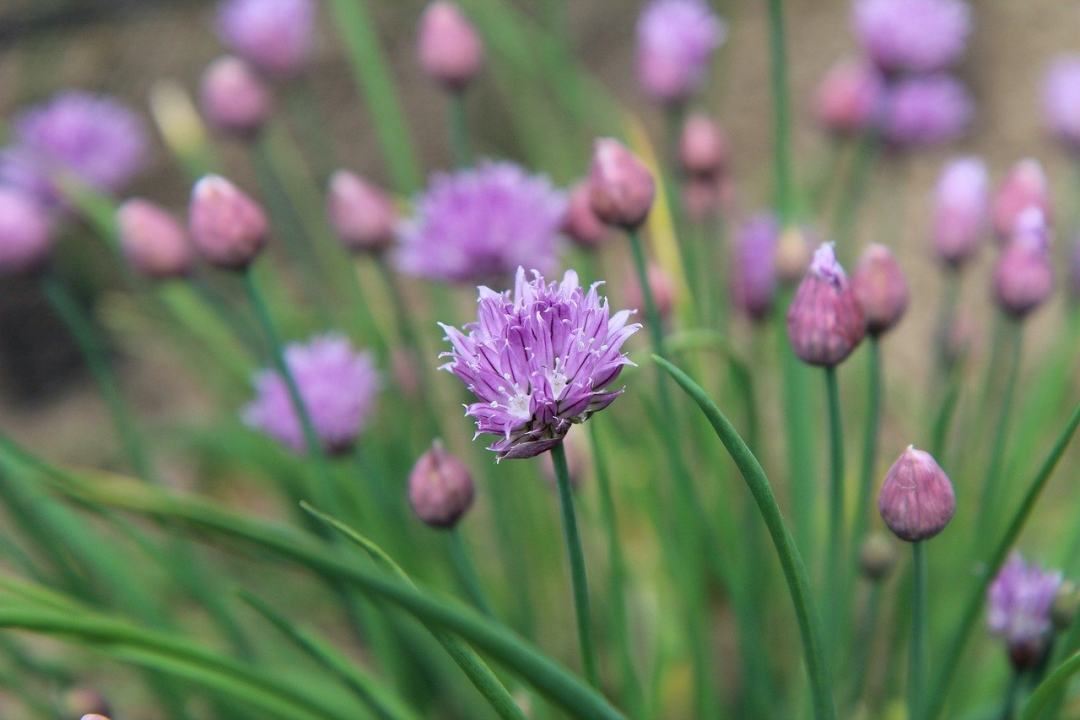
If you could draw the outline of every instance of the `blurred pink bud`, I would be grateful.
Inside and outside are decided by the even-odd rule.
[[[1049,232],[1041,211],[1032,206],[1018,217],[1013,235],[1001,252],[994,267],[993,282],[995,300],[1004,313],[1016,318],[1022,318],[1045,302],[1051,294],[1054,286],[1054,270],[1049,251]]]
[[[453,528],[471,505],[474,498],[474,484],[470,473],[463,463],[444,449],[440,441],[436,440],[430,449],[419,458],[409,476],[408,489],[409,501],[417,517],[425,523],[436,528]]]
[[[773,308],[778,280],[776,273],[776,253],[781,229],[777,220],[771,213],[762,213],[750,219],[737,230],[734,238],[731,285],[732,299],[735,305],[753,321],[761,321],[769,316]]]
[[[1051,199],[1048,180],[1040,162],[1031,158],[1026,158],[1017,163],[1012,169],[994,199],[993,214],[994,229],[1003,243],[1013,234],[1015,224],[1020,214],[1030,206],[1035,206],[1043,212],[1048,222],[1052,221]]]
[[[932,235],[933,248],[940,259],[949,266],[958,267],[973,256],[988,225],[989,207],[989,179],[985,163],[978,157],[964,157],[950,160],[942,171],[936,188]]]
[[[602,138],[596,141],[589,179],[591,207],[598,218],[607,224],[630,230],[637,228],[644,222],[652,206],[655,194],[655,184],[652,174],[642,161],[616,139]]]
[[[14,189],[0,186],[0,275],[6,276],[33,272],[41,268],[51,256],[53,244],[51,223],[45,208],[30,196]]]
[[[817,119],[826,129],[839,135],[852,135],[860,133],[875,122],[880,112],[884,91],[884,82],[879,71],[872,65],[863,61],[849,58],[834,64],[829,70],[818,87],[815,99]]]
[[[956,504],[952,483],[933,457],[928,453],[909,446],[889,469],[879,494],[878,503],[879,512],[887,527],[900,539],[910,542],[917,542],[931,538],[942,531],[954,515]]]
[[[836,260],[832,244],[824,243],[816,250],[809,269],[799,286],[788,310],[787,319],[788,336],[795,354],[807,364],[828,367],[835,366],[847,358],[864,337],[866,328],[863,314],[842,267]]]
[[[679,146],[679,160],[686,175],[712,178],[722,174],[726,170],[730,155],[730,145],[727,137],[721,127],[708,116],[702,113],[694,113],[689,116],[683,126]]]
[[[563,231],[574,244],[584,249],[595,250],[601,245],[608,235],[608,228],[596,215],[593,211],[590,198],[590,187],[587,181],[581,181],[569,192],[567,210],[563,226]]]
[[[1053,134],[1072,151],[1080,150],[1080,55],[1070,54],[1056,58],[1046,72],[1043,87],[1043,105],[1045,122]]]
[[[351,172],[339,169],[330,179],[327,204],[328,217],[335,232],[349,250],[356,251],[381,252],[390,248],[394,241],[397,216],[392,199],[379,188]]]
[[[271,114],[272,100],[270,90],[247,62],[235,57],[227,56],[217,59],[207,67],[202,77],[200,88],[200,103],[204,114],[211,125],[227,133],[248,137],[256,135]]]
[[[647,269],[647,276],[651,292],[659,315],[664,322],[670,317],[674,307],[675,299],[675,287],[669,275],[658,265],[650,263]],[[626,303],[635,308],[644,308],[644,299],[636,274],[632,274],[626,281]]]
[[[111,712],[109,704],[101,694],[91,688],[83,687],[75,687],[65,693],[63,699],[63,709],[65,717],[96,718],[107,717]]]
[[[315,0],[228,0],[220,5],[217,20],[218,34],[229,49],[269,75],[282,78],[295,76],[307,65],[313,47],[317,8]]]
[[[484,59],[484,50],[482,42],[473,26],[456,3],[445,0],[436,0],[426,8],[420,20],[418,38],[418,53],[421,66],[428,75],[454,91],[462,91],[481,69]]]
[[[208,263],[223,269],[242,271],[253,261],[266,243],[268,231],[268,221],[262,208],[250,197],[225,178],[215,175],[208,175],[199,180],[193,188],[189,209],[189,226],[193,243],[200,254]]]
[[[864,252],[853,275],[852,287],[864,316],[868,333],[874,337],[889,330],[899,322],[907,308],[909,300],[909,288],[906,278],[891,251],[884,245],[872,244]]]
[[[155,279],[165,279],[186,276],[191,270],[194,263],[193,251],[182,225],[174,216],[156,204],[140,198],[133,198],[124,202],[117,211],[121,247],[128,263],[140,274]]]

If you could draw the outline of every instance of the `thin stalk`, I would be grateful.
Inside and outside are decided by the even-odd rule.
[[[866,189],[869,184],[868,177],[877,154],[878,140],[876,131],[871,129],[864,132],[858,139],[847,185],[839,200],[833,220],[833,230],[838,254],[845,263],[851,256],[854,230],[857,224],[858,211],[866,194]]]
[[[788,74],[783,0],[768,0],[768,14],[771,80],[774,120],[774,174],[776,206],[782,223],[786,226],[793,221],[797,209],[796,204],[791,147],[791,110]]]
[[[924,542],[912,542],[913,562],[912,628],[911,643],[909,650],[908,683],[908,720],[922,720],[925,695],[928,656],[927,597],[927,566]]]
[[[826,560],[827,580],[825,591],[831,597],[843,596],[845,592],[844,569],[844,467],[843,438],[839,392],[835,366],[825,368],[830,434],[830,471],[828,549]],[[836,639],[841,628],[842,601],[834,600],[826,604],[825,628],[836,650]]]
[[[448,108],[451,147],[455,166],[459,168],[467,168],[473,164],[473,154],[471,138],[469,130],[467,110],[464,91],[454,91],[449,93]]]
[[[812,561],[817,557],[816,506],[818,482],[814,460],[817,428],[811,417],[812,404],[809,395],[809,382],[813,373],[793,354],[781,312],[775,321],[777,349],[780,356],[782,391],[782,416],[784,420],[784,434],[788,479],[792,499],[794,524],[799,546],[806,557]],[[780,307],[788,307],[792,294],[788,289],[781,299]]]
[[[665,147],[665,161],[666,171],[662,178],[682,267],[688,287],[695,318],[700,322],[703,302],[698,281],[701,263],[697,245],[699,240],[686,230],[686,216],[681,189],[682,174],[679,164],[678,156],[681,131],[685,121],[686,108],[684,103],[676,102],[666,106],[664,114],[666,140]]]
[[[874,581],[871,587],[864,617],[859,629],[855,644],[856,652],[855,661],[852,666],[854,681],[851,699],[851,704],[853,708],[857,707],[864,694],[870,674],[875,636],[881,609],[882,582]]]
[[[573,505],[573,495],[564,447],[562,441],[552,448],[551,453],[557,481],[565,543],[570,567],[579,642],[585,676],[589,683],[596,688],[599,684],[592,638],[587,581],[585,563]]]
[[[881,364],[880,342],[878,336],[870,336],[868,346],[868,381],[866,421],[859,492],[856,508],[855,525],[851,540],[851,554],[852,560],[848,567],[856,567],[856,555],[868,528],[877,459],[878,440],[881,410],[882,369]]]
[[[1013,720],[1017,703],[1022,685],[1023,677],[1023,673],[1014,670],[1010,679],[1002,704],[999,716],[1000,720]]]
[[[483,615],[494,617],[493,611],[484,591],[462,534],[458,528],[450,529],[450,549],[453,566],[459,582],[472,603]]]

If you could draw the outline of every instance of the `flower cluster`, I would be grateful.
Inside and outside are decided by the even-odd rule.
[[[1062,582],[1062,573],[1044,570],[1036,565],[1027,563],[1019,553],[1014,552],[1001,569],[990,586],[987,593],[988,609],[987,620],[990,631],[1005,641],[1011,658],[1018,667],[1026,668],[1040,661],[1052,629],[1051,609]]]
[[[477,321],[462,330],[442,324],[453,349],[441,355],[449,359],[443,367],[461,379],[478,400],[467,407],[467,414],[476,420],[478,432],[499,436],[490,447],[500,458],[528,458],[542,453],[561,441],[572,426],[611,404],[623,391],[607,389],[630,361],[620,348],[641,326],[629,323],[631,311],[623,310],[611,315],[607,301],[598,294],[599,282],[586,290],[580,286],[576,272],[567,271],[561,282],[548,282],[536,271],[530,280],[522,267],[518,269],[513,293],[499,293],[481,286]]]
[[[304,67],[312,50],[316,5],[313,0],[230,0],[221,6],[217,19],[217,27],[220,38],[231,51],[249,62],[263,72],[273,76],[292,76]]]
[[[726,25],[715,16],[703,0],[654,0],[641,13],[637,26],[637,67],[640,83],[649,95],[663,103],[679,102],[688,98],[698,87],[704,78],[713,52],[723,43],[727,32]]]

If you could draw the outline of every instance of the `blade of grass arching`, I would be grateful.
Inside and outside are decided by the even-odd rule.
[[[409,196],[420,188],[420,174],[408,128],[386,57],[376,33],[367,0],[328,0],[335,20],[334,25],[346,47],[346,55],[361,93],[371,114],[374,128],[396,191]]]
[[[1051,706],[1052,701],[1058,696],[1068,683],[1080,670],[1080,651],[1070,656],[1055,669],[1032,693],[1024,707],[1020,716],[1020,720],[1038,720],[1042,715],[1043,710]]]
[[[1008,555],[1025,524],[1042,492],[1080,424],[1080,406],[1078,406],[1028,486],[1025,496],[1018,506],[1004,532],[986,561],[982,565],[982,573],[967,599],[960,620],[946,649],[936,680],[931,687],[924,711],[925,720],[934,720],[943,711],[949,688],[959,667],[964,648],[978,618],[989,585]]]
[[[106,487],[106,483],[91,485],[71,473],[55,470],[47,477],[55,489],[83,502],[125,510],[167,521],[174,520],[189,524],[203,538],[206,531],[239,539],[303,566],[323,576],[347,582],[362,592],[385,601],[406,611],[423,621],[462,637],[531,684],[574,717],[591,720],[625,720],[623,715],[600,694],[503,625],[457,603],[436,598],[382,572],[361,567],[340,557],[339,553],[296,531],[226,510],[213,503],[179,496],[144,486]]]
[[[768,529],[783,570],[797,618],[802,639],[805,664],[810,680],[815,718],[819,720],[835,720],[836,713],[832,692],[831,675],[825,661],[819,619],[814,607],[806,568],[776,502],[768,479],[756,458],[731,424],[700,386],[675,365],[659,356],[655,360],[698,405],[707,418],[742,474],[756,502]]]
[[[459,639],[428,626],[437,640],[458,664],[466,675],[502,718],[509,720],[525,720],[525,715],[502,683],[481,658],[466,644]],[[340,521],[315,509],[306,503],[302,503],[301,508],[364,550],[376,564],[411,587],[416,587],[408,574],[387,554],[376,544]]]
[[[372,710],[375,715],[383,720],[419,720],[419,716],[406,706],[402,701],[364,672],[335,648],[311,632],[297,626],[271,608],[268,604],[245,590],[240,597],[290,640],[328,671],[335,675],[356,694],[359,699]]]

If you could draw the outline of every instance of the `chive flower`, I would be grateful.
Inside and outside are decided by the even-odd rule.
[[[152,279],[164,279],[182,277],[190,273],[194,264],[194,252],[183,226],[171,213],[156,204],[142,198],[133,198],[126,201],[118,208],[116,216],[122,251],[128,263],[137,272]]]
[[[330,333],[312,338],[306,343],[291,343],[284,349],[285,361],[324,450],[335,455],[347,451],[372,417],[375,398],[381,383],[370,352],[357,351],[343,334]],[[245,424],[266,434],[297,453],[303,452],[306,448],[302,425],[291,400],[285,380],[274,370],[262,370],[253,378],[257,396],[242,410],[241,417]]]
[[[943,263],[952,268],[959,268],[969,260],[977,251],[981,238],[988,228],[990,204],[989,191],[989,178],[985,162],[979,157],[962,157],[951,160],[944,166],[935,190],[931,237],[934,252]]]
[[[684,101],[701,85],[708,70],[713,53],[726,40],[727,26],[709,7],[703,0],[654,0],[643,9],[637,24],[637,46],[636,63],[639,82],[647,93],[659,102],[667,104]]]
[[[953,65],[963,55],[971,29],[971,10],[967,3],[957,0],[856,0],[852,7],[852,24],[859,43],[864,51],[881,70],[888,72],[906,71],[924,73],[943,70]]]
[[[1002,311],[1015,318],[1023,318],[1045,302],[1052,293],[1054,285],[1054,269],[1050,251],[1050,232],[1042,211],[1036,207],[1030,207],[1017,219],[1013,235],[1001,252],[994,266],[993,275],[994,297]]]
[[[846,274],[837,260],[831,243],[824,243],[816,250],[808,271],[799,286],[788,310],[787,321],[788,336],[795,354],[806,363],[831,368],[846,359],[862,340],[866,330],[863,314]]]
[[[347,170],[338,170],[331,177],[328,184],[327,201],[327,214],[331,227],[346,249],[352,252],[380,253],[390,248],[395,240],[395,230],[397,215],[393,200],[387,193],[367,180]]]
[[[1072,151],[1080,150],[1080,55],[1071,54],[1056,58],[1047,70],[1043,86],[1043,109],[1045,123],[1053,135]]]
[[[258,203],[230,181],[218,175],[206,175],[193,186],[189,208],[189,226],[194,246],[205,261],[221,269],[243,271],[253,262],[265,245],[269,231],[269,224],[264,211]]]
[[[626,340],[641,328],[640,324],[630,324],[631,310],[610,313],[607,300],[598,294],[599,282],[585,289],[580,286],[576,272],[568,269],[561,282],[549,282],[535,270],[531,278],[519,267],[513,292],[498,293],[486,287],[479,287],[478,320],[460,329],[441,324],[452,349],[440,355],[449,360],[440,368],[455,374],[476,397],[465,413],[476,420],[477,433],[497,436],[489,447],[500,459],[534,457],[552,448],[563,439],[571,427],[611,404],[624,389],[609,389],[625,365],[633,364],[621,349]]]
[[[952,483],[933,457],[928,453],[909,446],[889,469],[879,493],[878,506],[880,514],[887,527],[899,538],[908,542],[918,542],[935,536],[945,528],[955,514],[956,502]]]
[[[256,136],[267,120],[273,108],[273,100],[269,89],[264,81],[246,61],[232,56],[224,56],[213,61],[204,72],[200,81],[199,96],[200,106],[208,122],[222,132],[244,138]]]
[[[900,148],[924,147],[943,144],[957,139],[962,136],[973,117],[974,109],[970,94],[962,83],[950,75],[940,73],[929,75],[905,78],[898,81],[887,90],[883,106],[882,133],[889,142]]]
[[[263,73],[277,77],[290,77],[302,70],[307,63],[313,47],[317,4],[312,0],[228,0],[220,6],[217,17],[217,31],[222,42],[235,54],[249,62]]]
[[[453,528],[473,503],[475,491],[471,474],[463,462],[447,451],[437,439],[431,447],[417,460],[410,473],[408,481],[408,494],[410,505],[419,519],[431,527],[443,529]]]
[[[485,54],[483,43],[472,24],[458,5],[448,0],[437,0],[429,5],[422,14],[418,29],[417,52],[420,64],[426,74],[450,90],[460,93],[482,69]]]
[[[1019,553],[1014,551],[987,590],[988,609],[987,620],[990,632],[1005,642],[1011,661],[1018,670],[1028,669],[1039,663],[1047,649],[1053,629],[1052,608],[1062,581],[1061,572],[1044,570],[1033,563],[1027,563]]]
[[[859,59],[848,58],[838,62],[829,69],[818,87],[815,97],[815,113],[818,121],[827,131],[840,136],[849,136],[859,134],[876,123],[880,114],[885,88],[884,81],[879,70],[871,64]]]
[[[730,286],[733,303],[753,321],[760,322],[769,316],[773,308],[778,282],[776,270],[776,255],[781,225],[772,213],[760,213],[742,224],[736,231],[733,244],[732,273]]]
[[[34,272],[46,264],[52,253],[53,241],[51,222],[45,209],[32,197],[16,189],[0,186],[0,276],[17,275]]]
[[[1041,163],[1034,158],[1024,158],[1013,166],[995,195],[993,202],[993,226],[1000,242],[1005,242],[1013,235],[1018,218],[1030,207],[1036,207],[1042,212],[1047,222],[1051,222],[1053,217],[1049,181]]]
[[[863,253],[853,275],[852,288],[864,315],[867,331],[872,336],[879,336],[894,327],[904,315],[908,305],[910,293],[906,277],[889,248],[880,244],[870,244]]]
[[[555,270],[560,236],[567,205],[564,193],[556,189],[545,175],[531,175],[514,163],[486,161],[474,168],[435,175],[429,187],[415,202],[414,216],[399,226],[398,266],[407,274],[435,280],[469,283],[505,282],[519,266],[535,267],[543,271]]]

